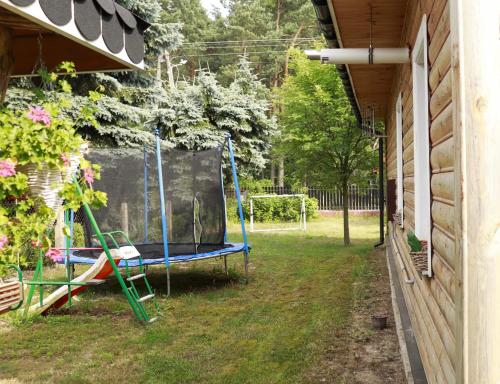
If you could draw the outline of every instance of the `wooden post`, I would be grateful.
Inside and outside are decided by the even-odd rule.
[[[120,211],[121,215],[120,214],[121,222],[121,228],[124,233],[128,236],[129,236],[129,227],[128,208],[128,203],[124,202],[121,203]]]
[[[12,72],[14,65],[14,61],[12,49],[12,40],[11,33],[10,29],[0,26],[0,104],[3,103],[7,89],[10,76]]]
[[[458,307],[462,332],[457,340],[457,348],[462,350],[463,356],[457,356],[457,383],[480,384],[500,384],[500,210],[498,166],[500,162],[500,135],[498,123],[500,119],[498,104],[500,97],[500,46],[499,42],[500,2],[493,0],[479,1],[459,0],[450,2],[452,58],[452,78],[454,110],[453,115],[454,126],[458,133],[457,140],[461,146],[461,195],[461,213],[462,227],[460,239],[462,253],[457,261],[463,288]]]
[[[62,206],[57,210],[56,217],[56,221],[54,230],[55,234],[55,247],[58,248],[66,248],[65,238],[64,234],[63,229],[65,225],[64,218],[64,210]]]
[[[168,240],[171,241],[172,241],[173,237],[172,238],[173,228],[173,215],[172,204],[172,200],[167,200],[166,208],[167,212],[166,211],[167,218],[168,224],[167,222],[168,228]]]
[[[65,248],[67,247],[65,239],[64,231],[63,230],[65,226],[64,209],[61,205],[57,211],[56,216],[56,220],[54,228],[54,242],[56,248]],[[55,263],[56,268],[67,268],[64,264]],[[63,254],[66,255],[66,251],[64,251]]]

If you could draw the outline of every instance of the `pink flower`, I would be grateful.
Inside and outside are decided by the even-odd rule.
[[[16,174],[15,165],[16,167],[16,162],[10,159],[0,160],[0,177],[6,177],[13,176]]]
[[[63,260],[64,258],[60,250],[52,248],[53,249],[49,249],[45,254],[45,256],[49,258],[53,261],[55,262],[59,262]]]
[[[90,168],[85,168],[84,171],[84,177],[86,181],[89,185],[92,185],[94,181],[94,173],[92,169]]]
[[[30,107],[27,117],[36,123],[40,122],[44,124],[47,128],[50,125],[51,121],[50,114],[41,107],[35,106],[37,107]]]
[[[8,239],[6,235],[0,235],[0,250],[4,248],[8,243]]]
[[[67,154],[64,153],[60,155],[60,157],[63,162],[65,167],[71,166],[70,165],[70,160]]]

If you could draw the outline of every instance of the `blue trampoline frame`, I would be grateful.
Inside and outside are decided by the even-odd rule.
[[[160,192],[160,207],[162,211],[161,219],[162,223],[162,235],[164,251],[164,257],[153,259],[150,258],[142,260],[142,265],[165,264],[167,270],[168,292],[170,292],[170,286],[169,269],[171,264],[178,263],[188,262],[218,257],[223,257],[225,270],[227,274],[227,256],[233,254],[242,252],[244,255],[245,278],[248,282],[249,246],[245,226],[242,204],[232,142],[229,133],[227,136],[224,144],[228,149],[234,186],[237,200],[238,210],[243,240],[243,243],[227,243],[227,228],[225,229],[224,238],[226,248],[210,252],[187,255],[170,256],[168,244],[168,227],[166,213],[166,209],[163,180],[163,173],[161,157],[161,141],[158,128],[155,132],[156,140],[156,159],[158,167],[158,180]],[[144,233],[144,244],[149,244],[148,239],[148,216],[147,212],[148,196],[147,192],[148,188],[147,179],[148,170],[147,161],[147,152],[145,148],[144,153],[144,220],[145,224]],[[94,264],[96,259],[77,255],[73,251],[68,261],[73,264],[79,263],[86,264]],[[70,227],[71,239],[73,238],[73,225],[74,215],[71,215],[71,223]],[[134,260],[128,260],[128,266],[135,266],[139,263]],[[222,166],[221,173],[222,192],[224,195],[224,181],[222,175]],[[124,262],[120,262],[119,267],[125,266]]]

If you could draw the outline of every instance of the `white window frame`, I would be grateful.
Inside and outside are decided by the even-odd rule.
[[[428,270],[424,274],[430,277],[432,273],[431,257],[432,253],[431,232],[431,204],[430,179],[431,175],[430,168],[429,121],[428,52],[427,25],[427,18],[425,14],[422,19],[418,34],[415,43],[412,54],[413,96],[413,121],[414,143],[414,166],[415,234],[420,240],[426,240],[428,244]]]
[[[400,92],[397,100],[395,110],[396,108],[396,145],[397,177],[396,175],[397,188],[396,192],[397,198],[397,204],[396,209],[399,214],[401,218],[400,223],[401,228],[405,227],[403,223],[404,217],[404,196],[403,163],[403,131],[402,127],[403,123],[402,114],[402,96]]]

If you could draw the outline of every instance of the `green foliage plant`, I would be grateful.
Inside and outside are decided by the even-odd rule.
[[[373,149],[371,139],[363,133],[353,113],[352,108],[344,90],[341,79],[334,65],[325,65],[309,60],[299,49],[291,49],[290,54],[293,59],[290,65],[290,74],[277,94],[283,106],[279,119],[282,131],[279,149],[287,160],[290,175],[297,180],[304,181],[311,185],[340,188],[343,196],[344,245],[350,245],[348,212],[349,202],[348,185],[368,180],[376,163],[376,153]]]
[[[407,241],[410,247],[411,252],[421,252],[423,249],[421,241],[418,239],[414,232],[410,231],[407,236]]]
[[[93,123],[91,104],[81,109],[80,114],[75,121],[61,114],[61,109],[67,107],[69,102],[65,95],[70,94],[71,88],[66,78],[75,76],[74,65],[65,62],[58,66],[55,72],[51,73],[44,70],[38,72],[42,86],[33,88],[35,102],[28,108],[17,109],[0,106],[0,275],[5,272],[5,265],[13,263],[25,264],[28,256],[33,248],[40,249],[46,254],[56,256],[57,251],[51,250],[52,242],[48,233],[56,216],[55,210],[47,206],[43,198],[30,193],[25,166],[36,166],[37,170],[49,169],[61,172],[62,180],[66,180],[60,193],[66,208],[76,209],[84,202],[98,206],[106,203],[106,195],[92,188],[93,181],[99,178],[99,166],[82,159],[80,165],[83,174],[78,180],[83,191],[83,197],[78,194],[70,176],[71,157],[77,154],[84,143],[82,138],[77,134],[74,127],[78,119]],[[94,92],[88,96],[97,101],[98,93]]]

